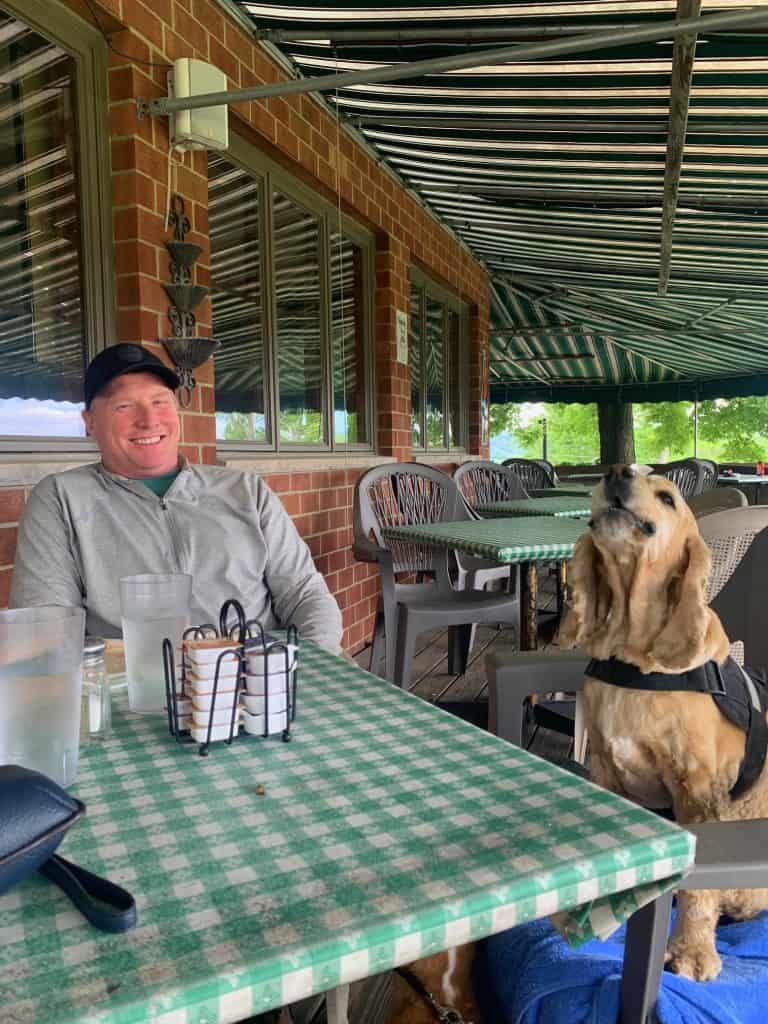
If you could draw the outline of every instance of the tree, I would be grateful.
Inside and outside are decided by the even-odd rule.
[[[634,408],[635,412],[634,418],[635,428],[637,461],[644,463],[664,462],[691,456],[693,452],[693,404],[689,402],[661,402],[637,404]]]
[[[762,459],[768,452],[768,397],[754,396],[701,402],[699,412],[699,436],[718,445],[718,458],[722,461],[750,461]]]

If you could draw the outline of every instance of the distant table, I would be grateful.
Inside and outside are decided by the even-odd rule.
[[[765,492],[763,489],[768,483],[768,476],[756,474],[737,474],[729,475],[719,474],[717,481],[717,486],[735,486],[741,488],[751,488],[752,492],[753,504],[763,504]]]
[[[586,483],[593,482],[595,483],[602,479],[605,474],[602,472],[597,471],[593,473],[583,473],[575,474],[560,478],[563,486],[567,486],[571,483]]]
[[[446,550],[453,550],[505,564],[520,563],[521,603],[521,650],[536,650],[537,616],[537,588],[536,567],[538,563],[571,558],[576,539],[589,528],[585,519],[545,516],[474,520],[391,527],[382,529],[383,539],[391,541],[409,541],[426,544]]]
[[[537,498],[555,496],[574,496],[591,495],[594,489],[594,485],[587,484],[570,483],[566,480],[562,485],[558,484],[555,488],[537,489],[528,489],[527,492],[530,498]]]
[[[673,887],[693,863],[695,840],[689,832],[413,697],[307,642],[301,645],[298,713],[289,745],[277,738],[236,740],[231,747],[214,743],[207,759],[171,740],[162,717],[131,715],[120,698],[111,739],[84,747],[75,793],[87,804],[87,815],[66,835],[63,854],[131,889],[138,901],[139,927],[120,936],[102,933],[89,926],[56,887],[36,874],[0,898],[0,1020],[17,1024],[226,1024],[316,994],[535,918],[563,911],[559,926],[572,939],[604,936],[646,902]]]
[[[589,516],[591,511],[590,504],[586,496],[574,496],[554,494],[550,496],[537,498],[499,501],[478,505],[476,511],[486,518],[503,517],[531,517],[535,516],[578,517]]]

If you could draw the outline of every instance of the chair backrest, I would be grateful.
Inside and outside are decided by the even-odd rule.
[[[520,477],[526,492],[535,489],[555,488],[555,481],[549,470],[540,460],[513,458],[504,461],[502,465],[509,468]]]
[[[728,509],[740,508],[748,506],[748,501],[744,492],[734,487],[722,487],[703,491],[701,494],[692,496],[688,499],[688,503],[697,518]]]
[[[713,565],[708,591],[708,598],[720,618],[732,644],[743,643],[745,663],[755,668],[768,668],[768,578],[764,570],[768,562],[768,507],[751,506],[708,515],[699,521],[700,532],[712,551]]]
[[[716,487],[719,473],[718,465],[714,460],[696,458],[691,460],[700,464],[703,468],[703,472],[701,494]]]
[[[657,464],[652,466],[654,474],[664,476],[674,483],[684,498],[688,498],[701,493],[704,479],[704,468],[698,460],[686,459],[664,464]]]
[[[480,505],[496,501],[502,501],[528,497],[520,477],[510,469],[497,463],[482,461],[468,461],[458,466],[452,476],[468,506],[474,510]]]
[[[408,542],[389,543],[382,540],[381,529],[386,526],[412,525],[466,519],[469,515],[456,484],[448,475],[430,467],[414,463],[400,463],[374,467],[362,475],[355,488],[354,509],[354,525],[355,553],[360,558],[366,550],[375,559],[377,550],[385,546],[391,551],[394,572],[427,571],[434,567],[437,553],[431,546]]]

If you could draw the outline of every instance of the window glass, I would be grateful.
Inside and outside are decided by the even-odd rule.
[[[421,426],[422,422],[422,327],[421,304],[422,290],[412,285],[410,299],[409,334],[409,359],[411,378],[412,428],[413,448],[424,448]]]
[[[365,350],[365,318],[363,280],[363,250],[342,234],[331,232],[330,240],[331,290],[331,317],[334,403],[334,438],[337,443],[360,443],[367,440]]]
[[[445,307],[427,295],[425,307],[425,374],[427,447],[445,447],[444,429],[444,406],[445,334]]]
[[[268,441],[265,404],[264,339],[260,230],[260,194],[258,181],[219,155],[209,159],[209,217],[211,248],[211,289],[213,336],[222,344],[215,357],[216,371],[215,377],[217,436],[219,440]]]
[[[4,284],[0,304],[0,435],[83,437],[84,429],[80,416],[85,358],[85,325],[82,306],[81,242],[75,106],[75,62],[70,56],[19,21],[0,11],[0,79],[4,85],[0,97],[0,272]]]
[[[322,313],[319,244],[320,236],[318,218],[296,205],[284,195],[275,192],[273,204],[276,335],[279,381],[279,432],[281,442],[308,444],[321,443],[324,439],[322,389]]]

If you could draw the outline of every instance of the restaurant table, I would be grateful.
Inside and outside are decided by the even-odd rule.
[[[426,544],[448,551],[453,550],[505,564],[520,564],[521,609],[520,650],[535,650],[537,643],[537,563],[571,559],[576,539],[589,528],[585,519],[549,515],[545,516],[505,518],[386,527],[382,531],[383,540],[403,540]],[[562,606],[563,575],[558,573],[558,606]]]
[[[751,489],[751,504],[764,504],[766,492],[762,489],[768,484],[768,476],[756,474],[745,474],[741,473],[730,475],[722,474],[718,475],[717,482],[717,486],[735,486],[741,489]]]
[[[526,499],[501,500],[477,505],[476,511],[486,518],[549,516],[560,517],[582,517],[591,515],[589,496],[566,496],[553,494],[546,497]]]
[[[690,833],[463,721],[306,642],[301,645],[297,713],[290,742],[249,737],[212,745],[208,758],[200,758],[195,745],[177,745],[161,716],[132,715],[118,699],[112,738],[83,748],[75,794],[87,804],[87,814],[68,832],[61,853],[133,891],[138,907],[138,927],[124,934],[104,934],[90,927],[55,886],[35,874],[0,898],[0,1019],[7,1024],[225,1024],[321,992],[336,991],[335,1008],[347,983],[551,913],[572,943],[607,934],[638,908],[674,886],[693,863],[695,839]]]
[[[528,489],[527,491],[529,498],[553,497],[557,496],[580,497],[585,495],[589,496],[593,493],[594,485],[584,484],[579,484],[566,482],[562,485],[558,484],[555,488],[537,489]]]

